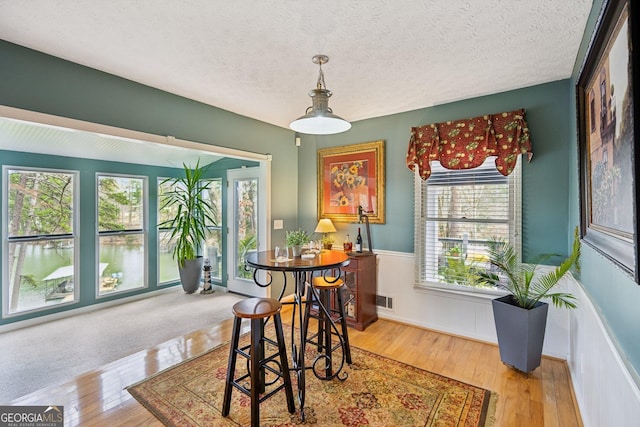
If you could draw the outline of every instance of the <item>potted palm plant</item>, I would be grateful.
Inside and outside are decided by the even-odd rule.
[[[299,230],[286,231],[286,245],[292,247],[293,252],[293,256],[298,257],[301,255],[301,249],[304,244],[308,243],[311,239],[310,235],[304,230],[298,229]]]
[[[201,246],[206,237],[207,227],[211,225],[216,225],[214,218],[213,207],[209,199],[202,195],[209,189],[210,182],[202,179],[208,167],[200,167],[199,159],[194,169],[189,168],[186,164],[183,164],[184,176],[179,178],[168,178],[161,183],[169,183],[173,184],[172,190],[164,194],[164,198],[160,209],[170,209],[174,214],[173,218],[158,224],[162,227],[171,229],[170,240],[175,243],[172,253],[173,257],[178,263],[178,267],[181,283],[186,293],[193,293],[198,289],[203,265],[203,259],[200,253]]]
[[[549,297],[556,307],[576,308],[575,297],[571,294],[563,292],[553,292],[554,288],[566,273],[573,268],[579,271],[580,243],[578,229],[576,228],[572,252],[560,265],[547,272],[537,272],[538,263],[556,255],[550,254],[539,256],[533,264],[520,263],[514,248],[507,242],[493,240],[489,248],[489,262],[498,270],[498,274],[487,272],[480,273],[483,282],[508,291],[508,295],[492,300],[499,349],[502,362],[523,372],[530,372],[540,365],[549,304],[540,300]]]

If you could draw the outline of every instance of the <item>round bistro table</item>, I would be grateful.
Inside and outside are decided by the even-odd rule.
[[[336,377],[342,380],[346,379],[346,375],[339,377],[345,361],[340,364],[338,369],[330,376],[322,376],[315,370],[315,364],[321,359],[322,355],[317,358],[311,366],[305,366],[306,331],[307,327],[305,316],[304,304],[311,299],[307,292],[313,292],[307,281],[308,276],[320,271],[324,274],[338,279],[341,275],[340,268],[349,264],[349,257],[345,252],[336,250],[323,250],[312,258],[293,257],[283,261],[276,261],[274,250],[254,252],[247,255],[246,264],[254,270],[254,280],[258,286],[265,287],[270,286],[272,281],[271,273],[267,275],[268,279],[264,284],[259,279],[258,271],[263,270],[270,273],[278,271],[283,273],[284,283],[279,299],[283,296],[287,282],[287,272],[292,273],[295,285],[293,296],[293,306],[291,340],[291,356],[292,364],[291,368],[296,374],[298,386],[298,401],[300,409],[300,419],[304,421],[305,387],[305,369],[312,369],[317,378],[325,381]],[[330,318],[328,307],[319,304],[318,309],[323,311]],[[300,325],[298,336],[296,336],[296,325]],[[337,332],[337,326],[332,322],[332,326]],[[344,345],[342,338],[338,335],[340,342]]]

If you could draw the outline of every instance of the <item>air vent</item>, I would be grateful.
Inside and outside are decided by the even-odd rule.
[[[378,295],[376,297],[376,306],[381,307],[389,309],[393,309],[393,298],[388,296]]]

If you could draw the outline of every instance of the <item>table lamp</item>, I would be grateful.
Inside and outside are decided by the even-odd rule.
[[[331,249],[333,242],[333,238],[327,234],[331,233],[335,233],[337,231],[332,222],[329,218],[320,219],[314,231],[316,233],[323,233],[323,237],[322,242],[325,249]]]

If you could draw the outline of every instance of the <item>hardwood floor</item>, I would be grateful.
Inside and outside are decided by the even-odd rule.
[[[496,346],[380,319],[362,332],[350,329],[349,336],[352,345],[449,377],[494,391],[499,394],[496,413],[496,426],[519,427],[537,426],[556,427],[582,426],[572,395],[567,366],[563,361],[543,357],[541,366],[527,376],[502,365]],[[63,385],[43,389],[13,401],[14,405],[63,405],[65,410],[65,424],[71,426],[162,426],[157,420],[126,391],[125,387],[229,340],[232,321],[228,320],[218,325],[169,341],[158,346],[132,355],[75,378]],[[285,308],[283,320],[291,319]]]

